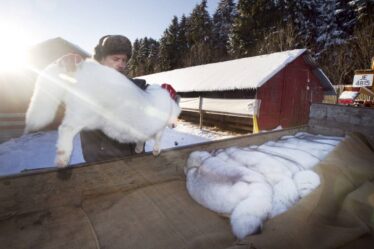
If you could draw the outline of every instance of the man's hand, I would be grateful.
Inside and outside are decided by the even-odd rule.
[[[77,68],[77,64],[78,65],[84,60],[82,56],[78,54],[70,53],[63,56],[57,60],[57,64],[61,67],[62,67],[68,72],[75,72]]]

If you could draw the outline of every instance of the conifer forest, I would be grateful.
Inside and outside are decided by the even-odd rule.
[[[207,0],[202,0],[192,11],[188,16],[173,17],[169,25],[158,40],[148,37],[137,39],[133,42],[133,54],[128,66],[128,74],[133,77],[197,65],[223,61],[300,48],[306,48],[310,50],[312,56],[334,84],[351,84],[354,70],[369,68],[374,52],[374,0],[227,0],[221,0],[212,17],[207,10]]]

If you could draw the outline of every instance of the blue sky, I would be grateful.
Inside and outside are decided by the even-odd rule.
[[[48,39],[60,36],[76,44],[91,53],[93,48],[101,36],[108,34],[121,34],[125,35],[133,42],[136,38],[151,37],[155,39],[159,39],[164,31],[169,25],[174,15],[181,17],[183,13],[188,16],[192,10],[202,0],[106,0],[3,0],[0,3],[0,43],[26,45],[31,45]],[[219,0],[208,0],[208,10],[212,16],[218,6]]]

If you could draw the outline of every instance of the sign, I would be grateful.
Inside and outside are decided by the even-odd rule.
[[[353,85],[355,87],[363,87],[372,86],[373,84],[373,76],[374,74],[356,74],[355,76],[354,74]]]

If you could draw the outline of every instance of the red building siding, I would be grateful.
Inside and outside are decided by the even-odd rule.
[[[320,82],[312,72],[312,67],[304,62],[303,56],[301,56],[288,65],[270,79],[262,86],[257,90],[257,99],[261,100],[261,104],[259,118],[259,123],[260,129],[272,129],[280,125],[284,128],[305,124],[308,122],[309,110],[311,103],[322,102],[323,98],[323,91]]]

